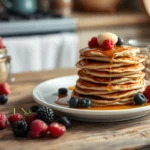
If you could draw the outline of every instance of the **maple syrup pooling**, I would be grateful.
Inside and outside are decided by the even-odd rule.
[[[87,57],[88,57],[90,52],[99,52],[99,51],[109,59],[110,63],[110,67],[109,78],[110,80],[108,86],[107,84],[107,89],[108,91],[112,91],[113,89],[113,87],[111,83],[111,77],[113,64],[113,60],[116,56],[117,52],[119,52],[127,50],[127,49],[122,47],[116,46],[111,50],[101,50],[98,48],[87,50],[84,51],[84,56]]]

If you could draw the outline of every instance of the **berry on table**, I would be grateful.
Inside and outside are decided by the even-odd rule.
[[[26,112],[22,107],[22,111],[24,112],[25,119],[28,125],[30,126],[30,125],[33,121],[37,119],[37,114],[36,113],[32,113],[30,109],[29,112]]]
[[[8,97],[7,96],[3,94],[4,95],[0,95],[0,104],[2,104],[2,105],[7,103],[8,99]]]
[[[104,50],[112,50],[114,47],[114,45],[112,41],[110,40],[106,40],[103,42],[103,46]]]
[[[124,40],[122,38],[118,37],[118,42],[117,40],[116,46],[120,46],[124,44]]]
[[[88,43],[88,46],[91,48],[98,47],[99,45],[97,41],[97,37],[93,37]]]
[[[6,115],[2,112],[0,112],[0,130],[5,129],[7,126],[7,119]]]
[[[68,93],[68,92],[67,88],[59,88],[58,91],[58,95],[64,95]]]
[[[137,93],[134,97],[134,103],[137,105],[141,105],[146,103],[146,99],[144,95],[141,93]]]
[[[49,128],[50,134],[51,136],[57,138],[55,137],[60,137],[62,135],[66,132],[66,127],[64,125],[54,122],[51,124],[50,124]]]
[[[9,95],[10,93],[10,89],[8,84],[6,83],[2,83],[0,86],[0,94],[3,95],[1,94]]]
[[[34,105],[30,107],[30,111],[32,112],[36,112],[38,110],[39,106],[35,105]]]
[[[53,122],[54,118],[54,114],[53,110],[47,107],[43,106],[44,107],[40,107],[37,111],[36,114],[37,112],[37,119],[39,119],[43,121],[49,125],[49,124]]]
[[[3,41],[1,36],[0,38],[0,48],[4,48],[4,46]]]
[[[35,120],[31,123],[30,128],[30,136],[33,138],[38,138],[42,136],[46,135],[46,134],[48,131],[48,127],[46,123],[42,121],[37,119],[38,120]]]
[[[68,102],[70,107],[74,108],[78,106],[78,101],[80,100],[76,97],[71,97],[69,101]]]
[[[15,114],[14,112],[14,114],[8,117],[8,119],[9,123],[13,126],[17,121],[23,120],[23,116],[21,114],[17,113]]]
[[[149,87],[148,85],[143,93],[146,98],[150,101],[150,84]]]
[[[66,128],[70,128],[71,126],[71,122],[68,118],[64,116],[65,117],[61,117],[58,122],[60,123],[58,124],[61,124],[65,126]]]
[[[13,129],[13,134],[17,137],[25,137],[28,133],[29,129],[28,131],[28,126],[26,122],[27,121],[21,120],[20,120],[16,122],[15,123],[13,126],[12,131]]]
[[[84,97],[81,101],[81,107],[87,108],[91,106],[91,100],[90,99],[85,97],[85,99]]]

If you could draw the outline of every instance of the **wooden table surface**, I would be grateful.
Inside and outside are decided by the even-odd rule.
[[[23,138],[17,138],[13,136],[10,126],[5,129],[0,131],[0,150],[49,150],[104,150],[150,150],[150,145],[148,145],[150,142],[150,116],[148,115],[138,119],[127,121],[118,122],[112,123],[96,123],[76,121],[72,121],[72,127],[62,137],[55,139],[51,138],[48,134],[46,137],[38,139],[33,139],[29,137]],[[8,103],[0,106],[0,112],[5,112],[9,116],[13,111],[14,106],[17,112],[21,112],[21,108],[28,109],[35,103],[32,97],[32,92],[33,88],[41,82],[55,77],[76,74],[76,69],[56,69],[58,70],[39,72],[34,72],[30,73],[18,74],[14,75],[17,81],[11,84],[11,92]]]

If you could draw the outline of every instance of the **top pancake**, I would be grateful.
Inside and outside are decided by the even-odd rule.
[[[136,56],[139,52],[140,54],[140,52],[139,48],[135,47],[127,46],[125,45],[121,47],[116,47],[112,50],[111,51],[111,52],[115,52],[115,57],[127,57]],[[107,52],[110,53],[110,51],[104,51],[100,48],[92,48],[86,47],[88,48],[84,48],[79,51],[82,56],[90,57],[91,56],[106,57],[106,54]]]

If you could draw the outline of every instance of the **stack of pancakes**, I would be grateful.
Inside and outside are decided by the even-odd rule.
[[[84,97],[90,97],[93,106],[114,105],[126,104],[133,103],[133,99],[134,95],[140,92],[143,92],[145,85],[145,81],[144,79],[145,73],[141,71],[144,69],[144,65],[142,64],[146,59],[138,53],[140,52],[139,48],[127,46],[117,46],[112,50],[103,51],[101,48],[85,48],[80,50],[80,59],[76,65],[80,69],[78,72],[79,79],[78,79],[74,90],[72,94],[73,97],[78,97],[80,100]]]

